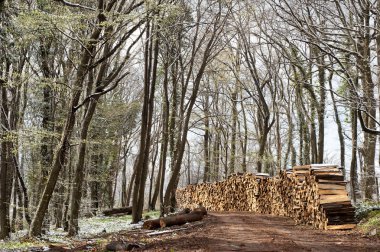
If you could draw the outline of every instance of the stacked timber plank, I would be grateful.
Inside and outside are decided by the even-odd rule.
[[[190,185],[185,188],[177,190],[177,201],[180,207],[185,208],[195,208],[202,204],[208,211],[251,211],[257,213],[271,214],[275,215],[292,217],[298,224],[308,224],[321,229],[350,229],[355,227],[354,210],[347,193],[343,173],[334,165],[308,165],[293,167],[293,173],[285,172],[281,172],[278,176],[274,177],[263,176],[262,174],[256,175],[248,173],[240,175],[232,175],[227,180],[219,182],[194,185]]]
[[[325,228],[330,229],[349,229],[355,227],[355,210],[351,203],[346,188],[347,181],[344,181],[344,176],[341,170],[339,170],[337,166],[312,165],[310,168],[311,176],[314,177],[318,186],[319,204],[326,216],[327,220]]]

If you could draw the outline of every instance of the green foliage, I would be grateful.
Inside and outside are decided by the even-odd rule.
[[[141,107],[140,102],[136,100],[129,103],[126,103],[122,101],[115,101],[111,103],[101,103],[93,120],[92,127],[93,132],[103,132],[106,128],[110,143],[114,142],[110,139],[115,137],[120,138],[120,133],[124,135],[130,133],[137,125],[137,121]],[[102,142],[104,145],[104,135],[101,135]],[[119,131],[119,133],[116,132]]]
[[[41,39],[56,38],[58,33],[64,34],[64,37],[70,36],[71,33],[76,35],[83,33],[84,30],[88,29],[88,22],[92,20],[95,16],[94,15],[75,13],[70,12],[65,8],[60,7],[56,3],[54,6],[45,10],[35,9],[37,10],[26,10],[21,12],[15,19],[14,26],[14,30],[10,31],[15,35],[15,43],[17,47],[21,48],[29,45]]]
[[[359,225],[359,229],[364,233],[369,233],[373,230],[376,230],[376,234],[379,235],[380,235],[380,208],[379,210],[375,210],[368,213],[366,218],[361,221]]]

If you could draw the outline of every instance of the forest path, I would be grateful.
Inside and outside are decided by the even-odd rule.
[[[309,227],[299,225],[295,225],[291,218],[257,214],[245,212],[211,212],[205,220],[205,225],[188,232],[175,234],[174,236],[168,237],[148,245],[144,250],[149,251],[258,251],[372,251],[380,251],[380,240],[376,238],[370,238],[364,237],[354,231],[332,231],[316,230]]]

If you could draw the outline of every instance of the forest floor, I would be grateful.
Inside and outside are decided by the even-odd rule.
[[[102,234],[75,241],[70,245],[56,243],[47,247],[42,250],[37,247],[27,249],[27,251],[106,251],[106,245],[113,242],[119,242],[134,244],[140,247],[132,251],[258,251],[371,251],[369,252],[380,251],[380,236],[369,237],[360,233],[356,230],[346,231],[336,231],[316,230],[309,226],[295,225],[293,220],[289,218],[267,215],[255,214],[247,212],[211,212],[202,221],[186,224],[182,226],[176,226],[155,231],[139,229],[128,230]]]
[[[356,231],[335,231],[317,230],[307,226],[297,225],[290,218],[267,215],[262,215],[243,212],[215,212],[208,215],[203,224],[195,225],[187,230],[169,234],[164,234],[154,240],[147,243],[140,251],[372,251],[380,251],[380,241],[379,237],[372,237],[364,236]]]

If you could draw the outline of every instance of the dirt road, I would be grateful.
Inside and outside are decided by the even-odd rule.
[[[196,226],[186,231],[175,232],[169,235],[165,235],[157,238],[146,245],[144,251],[368,251],[372,252],[376,251],[380,251],[380,239],[364,237],[353,231],[331,231],[315,230],[310,227],[295,225],[293,221],[289,218],[266,215],[256,215],[251,213],[241,212],[226,212],[222,213],[210,213],[206,219],[204,224]]]

